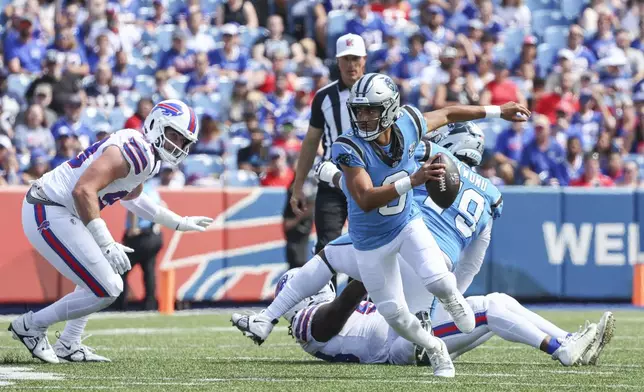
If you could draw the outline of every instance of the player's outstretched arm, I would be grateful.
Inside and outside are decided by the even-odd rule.
[[[339,296],[329,303],[320,306],[313,316],[311,327],[311,333],[313,338],[319,342],[327,342],[340,332],[349,318],[363,299],[366,294],[366,290],[361,282],[353,280],[349,283]]]
[[[422,113],[427,123],[428,132],[439,128],[448,124],[486,118],[502,118],[508,121],[515,122],[525,122],[532,113],[524,106],[514,102],[509,102],[500,106],[485,106],[457,105],[430,112]]]
[[[156,203],[148,196],[144,192],[133,198],[125,198],[121,200],[121,204],[132,213],[144,219],[157,223],[174,230],[181,231],[205,231],[209,225],[213,222],[213,218],[201,216],[181,216],[170,210]]]
[[[80,177],[72,192],[72,196],[79,216],[101,249],[102,253],[112,267],[115,273],[122,274],[131,268],[130,261],[126,254],[134,251],[116,242],[109,231],[105,222],[100,217],[98,192],[117,179],[126,177],[130,169],[128,164],[117,147],[110,146],[105,149],[99,158],[90,165]]]

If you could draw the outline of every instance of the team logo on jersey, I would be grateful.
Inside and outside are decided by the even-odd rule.
[[[341,165],[349,166],[351,162],[351,154],[347,153],[342,153],[337,156],[336,160],[338,164],[343,164]]]
[[[158,103],[152,111],[161,110],[163,115],[170,116],[179,116],[183,114],[183,112],[181,106],[177,104],[173,103]]]
[[[50,222],[48,220],[44,220],[39,226],[37,230],[40,232],[42,232],[44,230],[48,230],[50,226]]]
[[[408,150],[408,158],[411,159],[414,155],[416,147],[416,142],[413,142],[410,146]]]

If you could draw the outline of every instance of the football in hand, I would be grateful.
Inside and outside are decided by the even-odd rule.
[[[445,172],[438,180],[430,180],[425,185],[429,195],[436,205],[442,208],[449,208],[454,202],[460,189],[460,176],[457,165],[447,156],[443,154],[438,154],[430,163],[442,163],[446,165]]]

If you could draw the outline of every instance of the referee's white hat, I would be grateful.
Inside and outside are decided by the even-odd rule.
[[[351,55],[355,56],[364,57],[367,55],[364,41],[362,37],[358,35],[354,34],[347,34],[342,36],[337,40],[336,45],[336,58]]]

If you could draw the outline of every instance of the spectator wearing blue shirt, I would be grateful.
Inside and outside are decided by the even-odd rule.
[[[226,153],[226,141],[223,136],[222,122],[216,113],[206,113],[202,116],[199,139],[190,150],[190,154],[201,154],[214,155],[224,157]]]
[[[421,27],[420,32],[425,38],[428,41],[430,41],[442,48],[455,40],[455,33],[444,26],[444,22],[445,18],[443,9],[437,5],[429,5],[426,9],[429,14],[429,20],[427,25]]]
[[[367,0],[357,0],[355,3],[356,17],[346,22],[345,32],[360,35],[363,39],[367,48],[374,47],[378,47],[382,45],[384,41],[383,37],[390,28],[383,20],[381,16],[371,11],[371,8]]]
[[[267,100],[270,105],[270,109],[269,112],[276,118],[278,118],[291,111],[292,111],[295,105],[295,94],[288,90],[288,81],[286,75],[282,73],[278,73],[276,76],[274,93],[268,95]]]
[[[567,185],[567,174],[565,164],[565,153],[563,148],[550,136],[550,125],[549,120],[546,116],[538,115],[534,117],[535,129],[535,136],[533,140],[525,146],[522,152],[520,163],[520,169],[526,185]]]
[[[238,28],[236,24],[230,23],[225,25],[221,28],[223,47],[214,50],[208,53],[209,60],[211,65],[217,65],[220,70],[220,74],[236,80],[238,75],[244,73],[247,68],[248,56],[244,49],[238,44],[239,34]]]
[[[567,49],[571,50],[575,56],[574,60],[573,71],[578,74],[579,74],[591,68],[596,62],[597,58],[593,52],[584,45],[584,40],[585,30],[578,25],[574,24],[570,26],[567,42]]]
[[[78,94],[74,94],[65,99],[64,112],[65,114],[55,122],[51,129],[53,135],[55,140],[58,140],[61,135],[71,135],[77,138],[81,149],[87,148],[94,140],[95,136],[93,131],[81,122],[81,115],[83,108],[83,104],[81,96]]]
[[[14,37],[9,37],[6,41],[4,51],[4,58],[10,72],[14,73],[33,74],[41,71],[42,60],[44,57],[46,49],[40,42],[33,37],[33,21],[25,16],[20,19],[17,28],[19,34]]]
[[[197,54],[195,59],[196,67],[195,71],[190,76],[190,78],[185,87],[186,94],[190,95],[198,93],[205,94],[209,94],[215,92],[217,85],[216,76],[210,68],[207,54],[202,52]]]
[[[594,147],[598,140],[599,134],[603,132],[607,124],[613,130],[615,125],[615,120],[608,110],[605,112],[609,116],[605,119],[602,112],[594,110],[598,107],[598,103],[590,93],[584,92],[579,96],[580,111],[574,114],[571,121],[573,126],[571,133],[577,134],[581,141],[583,150],[587,152]]]
[[[615,46],[615,38],[612,31],[612,21],[613,15],[608,9],[604,8],[599,13],[597,25],[598,28],[596,33],[589,39],[586,46],[592,50],[597,58],[602,58],[606,56],[609,49]]]
[[[494,6],[491,0],[481,0],[479,3],[480,19],[483,24],[484,33],[485,32],[494,36],[498,37],[503,30],[503,21],[498,18],[494,13]]]
[[[177,74],[182,74],[186,75],[194,71],[195,65],[195,52],[187,48],[187,34],[178,28],[173,34],[172,39],[172,45],[171,49],[162,54],[159,64],[159,68],[166,70],[170,79]]]
[[[153,0],[152,4],[154,10],[154,14],[146,19],[146,30],[152,33],[157,26],[172,23],[172,19],[171,15],[167,11],[167,0]]]
[[[63,66],[63,70],[70,73],[81,76],[86,76],[89,74],[90,70],[86,55],[84,50],[80,48],[72,29],[70,28],[64,28],[58,32],[55,42],[49,49],[56,50],[57,53]]]
[[[478,9],[469,0],[453,0],[449,2],[451,9],[446,12],[446,20],[447,18],[446,26],[453,31],[460,31],[462,28],[467,26],[470,20],[478,18],[480,13]]]
[[[50,167],[52,170],[61,164],[73,158],[82,151],[77,137],[73,134],[71,129],[67,127],[64,127],[59,129],[56,140],[56,155],[50,160]]]
[[[424,38],[421,34],[415,34],[410,38],[409,45],[409,51],[402,54],[401,59],[395,67],[394,67],[392,75],[398,84],[403,86],[403,90],[407,91],[409,87],[408,80],[420,77],[422,70],[430,64],[431,60],[429,56],[423,52]]]
[[[400,43],[400,41],[396,35],[389,33],[385,35],[386,45],[374,52],[374,54],[367,59],[371,60],[366,64],[367,72],[375,72],[389,74],[393,74],[394,69],[401,60],[404,49]]]
[[[91,74],[96,73],[96,69],[99,63],[104,63],[109,64],[110,67],[113,67],[115,63],[115,57],[112,52],[109,40],[106,34],[100,34],[96,40],[96,45],[93,49],[89,51],[87,59]]]
[[[136,74],[128,65],[128,57],[126,52],[122,51],[117,51],[115,58],[115,63],[112,72],[113,74],[112,83],[120,92],[132,90],[134,86]]]
[[[500,176],[506,184],[514,184],[515,171],[518,167],[524,147],[533,137],[533,130],[528,128],[525,123],[513,123],[510,128],[505,129],[497,136],[494,157],[495,162],[499,165],[498,171]]]

